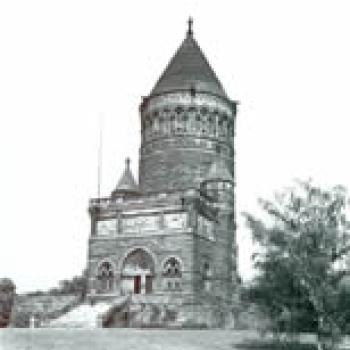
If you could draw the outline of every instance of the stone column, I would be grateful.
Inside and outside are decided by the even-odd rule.
[[[139,294],[146,294],[146,275],[147,274],[143,273],[141,275],[141,291],[140,291],[141,293]]]
[[[96,282],[95,278],[91,276],[89,279],[89,290],[91,294],[95,294],[96,292]]]
[[[194,203],[192,203],[190,207],[190,209],[187,218],[187,226],[192,228],[195,229],[197,228],[198,221],[198,217],[197,208],[196,208]]]
[[[35,328],[35,316],[33,315],[31,315],[30,318],[29,328]]]
[[[116,274],[115,272],[114,283],[114,290],[119,296],[121,293],[121,275],[118,271]]]
[[[122,214],[119,212],[117,215],[117,233],[118,235],[122,233],[123,231],[123,221]]]
[[[164,229],[165,227],[165,221],[164,212],[160,212],[159,215],[159,227],[160,229]]]

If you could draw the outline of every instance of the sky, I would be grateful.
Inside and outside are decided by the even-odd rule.
[[[194,35],[231,99],[240,101],[236,130],[236,162],[239,268],[243,280],[249,280],[254,274],[249,257],[254,248],[240,212],[258,213],[257,202],[258,197],[270,198],[274,192],[292,184],[293,180],[311,178],[322,187],[343,184],[350,189],[350,168],[347,160],[350,108],[349,100],[350,84],[349,12],[350,4],[348,0],[255,0],[101,1],[84,0],[39,1],[2,0],[0,4],[0,216],[0,277],[11,277],[16,284],[18,292],[55,287],[59,280],[81,273],[86,263],[89,232],[88,199],[97,196],[97,170],[100,119],[104,121],[101,196],[108,196],[116,184],[124,166],[124,157],[131,157],[133,172],[137,176],[140,129],[138,108],[142,96],[147,96],[185,35],[188,16],[194,17]]]

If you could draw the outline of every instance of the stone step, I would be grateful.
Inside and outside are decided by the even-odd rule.
[[[73,309],[67,313],[56,319],[49,321],[46,327],[51,328],[97,328],[102,326],[102,320],[103,316],[107,315],[109,311],[114,309],[125,304],[127,297],[120,297],[107,302],[101,302],[94,304],[82,304]]]

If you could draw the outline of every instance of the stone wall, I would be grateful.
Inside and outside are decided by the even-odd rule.
[[[178,92],[150,98],[143,106],[141,113],[141,126],[142,138],[139,175],[141,190],[145,192],[187,188],[199,186],[200,181],[204,179],[211,163],[218,158],[225,160],[231,172],[234,173],[234,151],[233,146],[235,109],[233,104],[227,100],[210,94],[199,93],[194,97],[186,92]]]
[[[190,292],[192,288],[192,268],[193,262],[192,257],[193,243],[191,236],[186,233],[179,232],[177,235],[164,235],[137,237],[117,237],[109,239],[101,239],[95,238],[90,240],[89,269],[90,276],[94,278],[94,286],[97,287],[96,277],[98,273],[98,266],[104,261],[110,261],[114,267],[114,272],[115,278],[113,282],[113,292],[120,293],[121,282],[120,284],[123,262],[127,256],[136,249],[141,249],[150,254],[154,260],[155,268],[155,272],[153,282],[153,294],[168,293],[166,282],[162,276],[164,264],[169,257],[176,257],[181,263],[181,291]]]
[[[38,327],[46,320],[58,317],[64,312],[66,312],[80,303],[81,297],[74,295],[55,295],[57,296],[49,295],[39,296],[17,295],[13,307],[10,326],[13,327],[29,327],[30,319],[33,315],[35,319],[35,326]]]
[[[144,320],[152,316],[153,325],[163,319],[163,326],[169,326],[167,317],[175,317],[177,324],[182,323],[188,326],[222,327],[232,313],[233,275],[234,267],[233,260],[235,256],[233,251],[234,241],[233,202],[220,194],[218,202],[212,202],[198,191],[191,190],[175,194],[158,196],[161,202],[153,201],[153,194],[130,200],[124,199],[120,204],[117,200],[104,202],[92,215],[94,233],[89,239],[89,260],[90,292],[94,291],[99,298],[133,293],[135,280],[133,276],[139,275],[140,271],[129,277],[125,276],[124,269],[125,263],[134,252],[141,250],[147,255],[147,260],[152,262],[146,269],[152,276],[152,291],[148,294],[145,288],[140,293],[132,296],[145,297],[143,301],[139,300],[139,305],[135,305],[135,310],[146,308],[145,315],[142,316],[143,311],[131,311],[128,321],[138,323],[140,317]],[[171,258],[175,258],[181,267],[181,275],[170,277],[165,274],[166,261]],[[112,271],[107,290],[103,288],[99,274],[99,269],[105,263],[109,264]],[[112,323],[119,324],[123,322],[123,315],[119,315]]]
[[[111,275],[109,293],[120,294],[125,292],[122,281],[124,264],[128,256],[137,250],[141,250],[151,257],[155,267],[152,273],[152,294],[171,294],[175,292],[188,293],[192,292],[193,282],[192,274],[193,268],[193,251],[192,226],[190,209],[181,200],[182,193],[175,195],[169,195],[167,204],[164,201],[164,197],[160,198],[158,203],[148,204],[151,197],[147,199],[141,197],[130,202],[114,203],[93,212],[92,217],[94,234],[89,238],[89,260],[88,264],[90,285],[90,289],[98,293],[103,293],[102,283],[99,276],[99,268],[105,262],[111,265]],[[164,277],[164,270],[166,261],[171,258],[175,258],[179,263],[181,271],[179,276]],[[135,202],[139,202],[139,208],[133,207]]]

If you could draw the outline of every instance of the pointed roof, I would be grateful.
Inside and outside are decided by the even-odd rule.
[[[125,164],[125,168],[124,172],[120,178],[116,187],[112,194],[113,195],[117,194],[118,193],[122,193],[129,192],[127,193],[134,192],[139,192],[139,190],[133,175],[130,168],[130,159],[126,158]]]
[[[177,90],[187,90],[194,89],[197,91],[212,93],[222,97],[227,98],[227,96],[221,84],[193,36],[192,23],[193,23],[192,19],[189,19],[189,25],[186,37],[171,60],[151,92],[151,95],[156,95]]]
[[[218,180],[229,181],[233,182],[233,178],[229,170],[228,169],[225,161],[220,159],[218,159],[212,163],[209,169],[208,174],[205,178],[206,181],[214,180]]]

